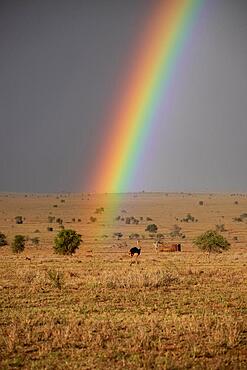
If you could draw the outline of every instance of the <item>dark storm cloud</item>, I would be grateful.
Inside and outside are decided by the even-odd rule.
[[[0,65],[0,99],[1,173],[0,190],[47,191],[63,189],[75,189],[78,178],[82,173],[86,185],[95,150],[102,140],[104,117],[108,102],[107,97],[112,96],[118,82],[119,67],[124,59],[133,34],[135,34],[147,8],[144,1],[64,1],[23,1],[1,2],[0,27],[0,48],[1,52]]]
[[[111,97],[120,90],[122,74],[132,50],[134,42],[151,8],[149,0],[104,0],[0,1],[0,138],[0,191],[44,191],[77,190],[87,190],[91,171],[97,161],[98,150],[104,138]],[[162,119],[155,129],[157,144],[154,151],[151,143],[146,144],[152,148],[153,162],[147,158],[145,169],[137,170],[132,189],[163,190],[246,190],[247,176],[247,152],[245,141],[247,134],[246,114],[247,110],[247,5],[245,1],[205,1],[203,17],[197,25],[191,52],[187,60],[186,69],[182,67],[173,80],[176,97],[172,112],[164,125]]]

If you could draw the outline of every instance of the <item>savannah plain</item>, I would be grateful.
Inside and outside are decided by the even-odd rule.
[[[247,369],[247,218],[243,216],[247,211],[247,194],[138,193],[124,195],[119,211],[114,211],[118,195],[74,194],[13,194],[1,193],[0,198],[0,231],[6,235],[9,245],[16,233],[27,236],[26,248],[23,253],[13,255],[10,245],[0,247],[0,369],[236,369]],[[216,225],[231,244],[230,250],[216,255],[206,255],[193,245],[193,239],[201,233],[209,229],[215,229]],[[73,229],[81,234],[83,242],[73,257],[54,254],[53,247],[54,238],[62,225],[55,221],[60,218],[65,229]],[[156,252],[152,244],[157,236],[146,231],[147,224],[156,224],[166,243],[182,243],[182,252]],[[140,234],[142,253],[138,258],[130,258],[128,251],[137,242],[128,238],[132,234]],[[23,224],[16,224],[15,216],[23,216]],[[183,221],[187,214],[194,216],[194,221]],[[39,237],[39,245],[33,245],[31,239]],[[119,241],[113,234],[118,232],[123,234]],[[132,217],[130,224],[126,224],[126,217]],[[112,212],[111,219],[106,215]]]

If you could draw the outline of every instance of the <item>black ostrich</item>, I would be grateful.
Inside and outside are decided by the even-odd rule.
[[[133,247],[132,247],[129,252],[130,256],[133,257],[136,253],[138,257],[141,253],[141,248]]]
[[[137,240],[136,243],[136,247],[132,247],[129,252],[130,256],[132,257],[136,254],[137,254],[137,258],[141,253],[140,240]]]

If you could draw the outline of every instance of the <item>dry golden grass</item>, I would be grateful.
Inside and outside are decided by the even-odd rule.
[[[116,196],[104,195],[80,195],[63,196],[63,203],[54,195],[47,196],[4,194],[0,195],[0,230],[6,234],[9,241],[16,233],[40,237],[41,243],[38,247],[31,246],[30,241],[22,254],[13,256],[9,246],[0,247],[0,369],[7,369],[190,369],[247,369],[247,257],[246,222],[236,223],[232,219],[247,211],[247,197],[226,195],[143,194],[127,195],[121,207],[128,212],[122,216],[145,217],[138,225],[127,225],[121,221],[109,221],[104,214],[95,214],[95,209],[116,202]],[[53,255],[52,243],[59,226],[53,222],[54,232],[47,232],[48,215],[63,218],[65,227],[74,229],[82,234],[84,243],[73,258]],[[199,233],[224,222],[226,231],[222,233],[232,244],[231,250],[220,255],[208,257],[197,251],[192,244],[192,239]],[[159,232],[169,233],[175,223],[181,226],[186,238],[182,240],[166,237],[165,241],[182,242],[182,253],[155,253],[152,246],[153,241],[145,230],[146,224],[155,222],[159,227]],[[134,242],[129,241],[128,235],[136,232],[143,235],[141,256],[132,263],[127,251]],[[199,220],[195,223],[179,222],[189,212]],[[124,236],[121,242],[112,240],[112,232],[122,232]],[[19,214],[26,218],[24,224],[16,225],[13,218]],[[105,238],[95,236],[96,230],[106,234]],[[96,223],[88,223],[91,215],[97,217]],[[205,203],[202,207],[197,203],[201,200]],[[154,221],[146,222],[147,215]],[[37,228],[41,233],[33,233]]]

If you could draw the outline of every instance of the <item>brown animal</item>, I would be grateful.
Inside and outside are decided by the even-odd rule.
[[[156,251],[163,252],[181,252],[181,244],[177,243],[176,244],[166,245],[162,243],[154,243]]]

